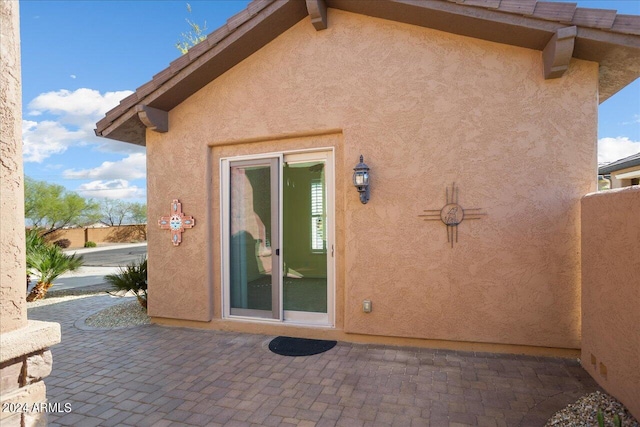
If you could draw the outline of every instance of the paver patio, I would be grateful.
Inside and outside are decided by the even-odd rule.
[[[174,426],[183,425],[206,426],[388,426],[464,426],[542,426],[553,413],[584,394],[597,390],[598,386],[575,360],[341,343],[326,353],[308,357],[285,357],[271,353],[266,346],[272,337],[150,325],[124,329],[94,330],[76,328],[74,323],[101,309],[123,301],[106,296],[94,296],[29,309],[29,319],[59,322],[62,326],[62,343],[52,348],[54,360],[53,373],[46,379],[49,403],[71,403],[72,412],[49,414],[50,425],[93,426]]]

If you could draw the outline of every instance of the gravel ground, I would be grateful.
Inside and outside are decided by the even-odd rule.
[[[150,320],[145,309],[141,306],[135,298],[131,299],[127,297],[128,301],[105,309],[87,318],[85,324],[92,327],[105,328],[115,328],[150,324]]]
[[[598,409],[602,409],[604,414],[604,425],[608,427],[614,427],[613,417],[616,413],[620,418],[622,427],[640,427],[636,419],[630,414],[622,404],[610,395],[596,391],[581,398],[576,402],[557,412],[547,423],[545,427],[565,426],[578,427],[598,427],[597,416]]]

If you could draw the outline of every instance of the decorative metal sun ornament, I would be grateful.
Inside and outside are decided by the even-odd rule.
[[[458,204],[459,190],[453,182],[451,189],[451,195],[447,186],[446,191],[446,203],[444,207],[439,210],[424,210],[425,214],[417,216],[424,217],[425,221],[441,220],[447,227],[447,240],[453,249],[454,242],[458,243],[458,225],[465,219],[472,220],[479,219],[487,213],[481,212],[482,208],[473,208],[465,209]]]
[[[181,243],[182,237],[182,233],[187,229],[193,228],[195,225],[195,219],[191,216],[186,216],[182,211],[181,204],[178,199],[174,199],[171,203],[171,215],[167,216],[163,216],[157,221],[161,229],[167,229],[171,230],[171,238],[173,246],[177,246]]]

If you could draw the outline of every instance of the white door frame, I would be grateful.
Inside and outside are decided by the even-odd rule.
[[[335,195],[334,150],[331,146],[317,149],[295,150],[230,157],[224,157],[220,159],[220,225],[221,247],[220,261],[221,269],[221,291],[222,317],[226,319],[241,320],[249,320],[253,322],[263,322],[305,325],[312,326],[335,327],[335,259],[334,255],[335,239]],[[283,181],[283,168],[285,163],[296,163],[320,160],[325,160],[326,211],[327,253],[327,313],[299,312],[283,311],[283,249],[280,242],[280,251],[277,276],[278,291],[280,300],[278,304],[280,315],[275,318],[268,318],[237,315],[232,315],[230,309],[230,294],[229,290],[230,282],[230,177],[231,163],[265,159],[277,158],[279,163],[278,216],[278,241],[283,242],[283,199],[282,195]]]

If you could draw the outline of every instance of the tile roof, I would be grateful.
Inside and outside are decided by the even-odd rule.
[[[575,3],[561,3],[530,0],[307,0],[307,2],[324,1],[327,7],[413,24],[467,36],[539,50],[543,50],[556,31],[567,26],[578,26],[573,57],[600,62],[600,103],[640,76],[640,16],[618,14],[613,10],[578,8]],[[129,96],[125,98],[101,120],[97,124],[96,135],[141,145],[145,144],[145,127],[136,115],[140,104],[164,111],[170,110],[201,88],[265,45],[308,15],[305,0],[254,0],[242,11],[228,19],[226,24],[209,34],[206,40],[193,47]]]
[[[623,158],[602,166],[598,167],[598,174],[601,175],[609,174],[616,171],[636,166],[640,166],[640,152],[624,158]]]

